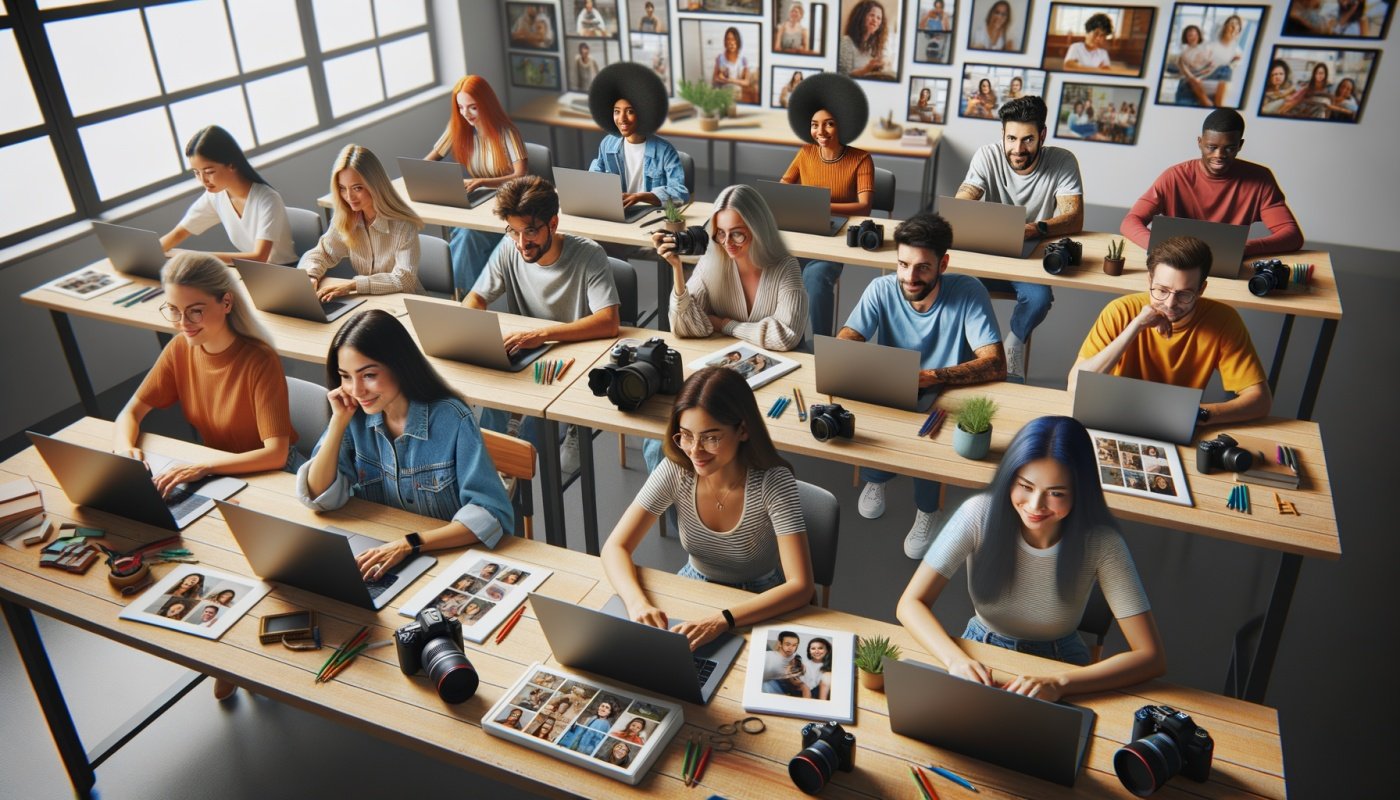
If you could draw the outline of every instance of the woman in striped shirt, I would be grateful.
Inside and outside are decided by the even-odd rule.
[[[899,601],[896,616],[924,647],[959,677],[1054,702],[1064,695],[1102,691],[1142,682],[1165,673],[1164,649],[1150,607],[1130,554],[1105,503],[1089,434],[1081,424],[1070,417],[1042,417],[1027,424],[1013,439],[987,491],[969,498],[947,521]],[[990,669],[960,648],[934,616],[931,607],[964,562],[969,570],[969,587],[975,613],[961,637],[1062,661],[1072,665],[1043,675],[1012,675],[995,682]],[[1128,642],[1129,649],[1095,664],[1076,630],[1097,581]]]
[[[734,626],[754,624],[810,603],[813,587],[809,550],[796,482],[789,465],[776,453],[748,384],[730,368],[710,367],[694,373],[678,392],[667,430],[666,459],[651,475],[608,538],[601,552],[605,573],[634,620],[686,634],[693,650]],[[733,607],[670,627],[666,613],[652,604],[639,583],[632,553],[658,518],[672,504],[678,509],[680,540],[690,558],[680,575],[745,589],[757,595]]]

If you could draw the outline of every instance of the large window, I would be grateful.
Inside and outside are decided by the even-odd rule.
[[[0,172],[6,184],[0,194],[0,247],[109,209],[185,178],[184,144],[198,130],[213,123],[228,129],[250,155],[286,144],[313,130],[344,122],[437,82],[427,0],[165,0],[98,2],[79,0],[0,0],[0,117]]]

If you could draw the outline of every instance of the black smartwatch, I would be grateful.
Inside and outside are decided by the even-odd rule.
[[[404,537],[411,548],[411,556],[416,557],[420,554],[422,546],[422,538],[418,532],[410,532]]]
[[[1047,223],[1043,220],[1039,220],[1034,224],[1040,236],[1044,237],[1049,235],[1049,228]]]
[[[1210,419],[1210,411],[1204,407],[1198,407],[1197,422],[1199,424],[1204,424]]]
[[[735,626],[735,620],[731,612],[727,609],[722,609],[721,611],[722,615],[726,621],[729,629],[732,630]]]

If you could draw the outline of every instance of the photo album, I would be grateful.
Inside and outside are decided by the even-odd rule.
[[[751,389],[755,390],[797,369],[800,365],[795,361],[737,341],[734,345],[711,353],[688,364],[687,369],[691,371],[713,366],[729,368],[737,372],[745,378]]]
[[[414,619],[420,610],[430,605],[435,607],[445,616],[460,620],[464,639],[479,644],[523,602],[530,592],[535,591],[553,572],[534,565],[519,564],[500,557],[484,549],[474,548],[463,554],[424,588],[402,605],[399,614]]]
[[[119,618],[150,624],[210,639],[218,639],[272,589],[271,585],[257,580],[210,570],[199,565],[181,564],[141,594],[119,614]]]
[[[112,273],[90,268],[86,268],[51,281],[43,287],[68,296],[86,300],[102,294],[124,285],[130,284],[131,280]]]
[[[744,710],[815,720],[833,720],[845,723],[854,722],[854,634],[795,625],[754,627],[751,636],[743,699]]]
[[[1106,491],[1139,496],[1186,506],[1193,505],[1182,464],[1175,446],[1165,442],[1088,429],[1094,440],[1101,484]]]

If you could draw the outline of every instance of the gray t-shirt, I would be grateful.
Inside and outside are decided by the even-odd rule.
[[[1039,162],[1034,170],[1026,175],[1018,175],[1008,164],[1000,142],[982,146],[975,152],[963,183],[982,189],[986,201],[1027,207],[1027,223],[1056,217],[1056,196],[1083,195],[1082,182],[1077,160],[1071,151],[1060,147],[1042,146]]]
[[[522,315],[559,322],[572,322],[609,307],[619,305],[620,300],[606,254],[601,246],[591,240],[563,233],[562,251],[555,262],[548,266],[526,262],[512,242],[505,240],[498,246],[471,290],[489,303],[506,294],[512,311]]]

